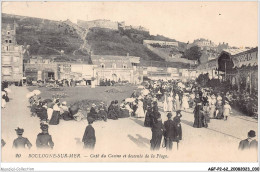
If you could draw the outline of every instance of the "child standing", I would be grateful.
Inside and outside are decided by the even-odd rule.
[[[228,101],[225,101],[224,110],[223,114],[224,116],[224,120],[228,120],[227,119],[231,112],[231,106],[230,106]]]

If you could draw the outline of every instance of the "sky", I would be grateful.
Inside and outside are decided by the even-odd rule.
[[[150,30],[150,34],[157,35],[157,34],[172,38],[184,42],[193,42],[194,39],[203,38],[211,40],[216,44],[224,42],[232,46],[243,47],[247,46],[252,47],[258,46],[258,5],[257,1],[253,2],[179,2],[68,2],[2,2],[2,13],[14,14],[19,15],[42,18],[54,20],[66,20],[68,19],[76,23],[77,19],[84,20],[106,19],[114,21],[125,21],[126,25],[142,26]]]

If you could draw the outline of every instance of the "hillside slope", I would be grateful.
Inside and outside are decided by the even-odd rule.
[[[75,29],[64,22],[54,21],[44,19],[28,17],[14,15],[6,14],[2,14],[2,23],[6,23],[12,24],[16,21],[16,37],[17,43],[21,45],[28,44],[30,45],[30,50],[31,55],[41,55],[45,56],[52,55],[59,55],[61,50],[63,50],[65,54],[70,55],[76,50],[78,50],[83,43],[83,41],[77,33]],[[79,52],[80,55],[84,54],[84,52]]]
[[[174,40],[160,35],[154,36],[149,34],[149,32],[130,29],[132,30],[125,30],[119,29],[118,31],[107,29],[97,28],[93,28],[86,30],[71,22],[69,20],[65,21],[55,21],[44,19],[6,14],[2,13],[2,24],[11,24],[16,23],[16,40],[19,45],[31,45],[29,50],[31,55],[39,55],[45,58],[55,55],[60,55],[62,50],[64,51],[63,56],[59,56],[59,60],[74,60],[77,58],[81,58],[89,60],[90,51],[97,55],[127,55],[127,53],[132,56],[137,56],[141,58],[141,65],[147,66],[151,65],[155,66],[189,67],[189,64],[179,63],[173,63],[167,62],[161,57],[147,48],[147,47],[143,45],[143,40],[148,39],[153,40],[176,41]]]

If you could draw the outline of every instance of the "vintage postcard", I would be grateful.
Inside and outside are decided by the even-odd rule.
[[[28,2],[2,2],[1,25],[1,80],[2,84],[1,115],[1,162],[8,162],[258,162],[258,2],[105,2]]]

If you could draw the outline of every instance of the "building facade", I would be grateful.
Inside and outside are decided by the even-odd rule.
[[[143,40],[143,44],[149,44],[147,45],[155,44],[159,44],[161,46],[173,46],[178,47],[178,42],[175,42],[171,41],[173,42],[168,41],[164,41],[154,40]]]
[[[14,82],[19,82],[22,80],[23,76],[23,47],[19,45],[17,45],[16,38],[16,25],[15,23],[13,24],[2,24],[2,58],[1,56],[2,62],[2,72],[1,76],[3,81]]]
[[[140,58],[139,57],[129,56],[123,56],[103,55],[92,55],[91,58],[92,61],[95,66],[94,71],[94,75],[96,79],[96,84],[100,85],[98,84],[103,80],[108,80],[117,82],[120,81],[127,81],[127,82],[136,84],[142,82],[142,77],[140,74],[139,69],[138,71],[137,66],[140,62]]]
[[[58,78],[58,66],[55,62],[54,64],[50,59],[44,59],[41,57],[36,57],[31,59],[30,58],[29,63],[24,63],[24,74],[27,80],[27,82],[30,81],[40,81],[57,80]]]
[[[114,30],[118,30],[118,22],[114,22],[109,20],[101,19],[97,20],[89,21],[78,20],[77,23],[79,26],[84,28],[87,29],[95,27],[104,28]]]

